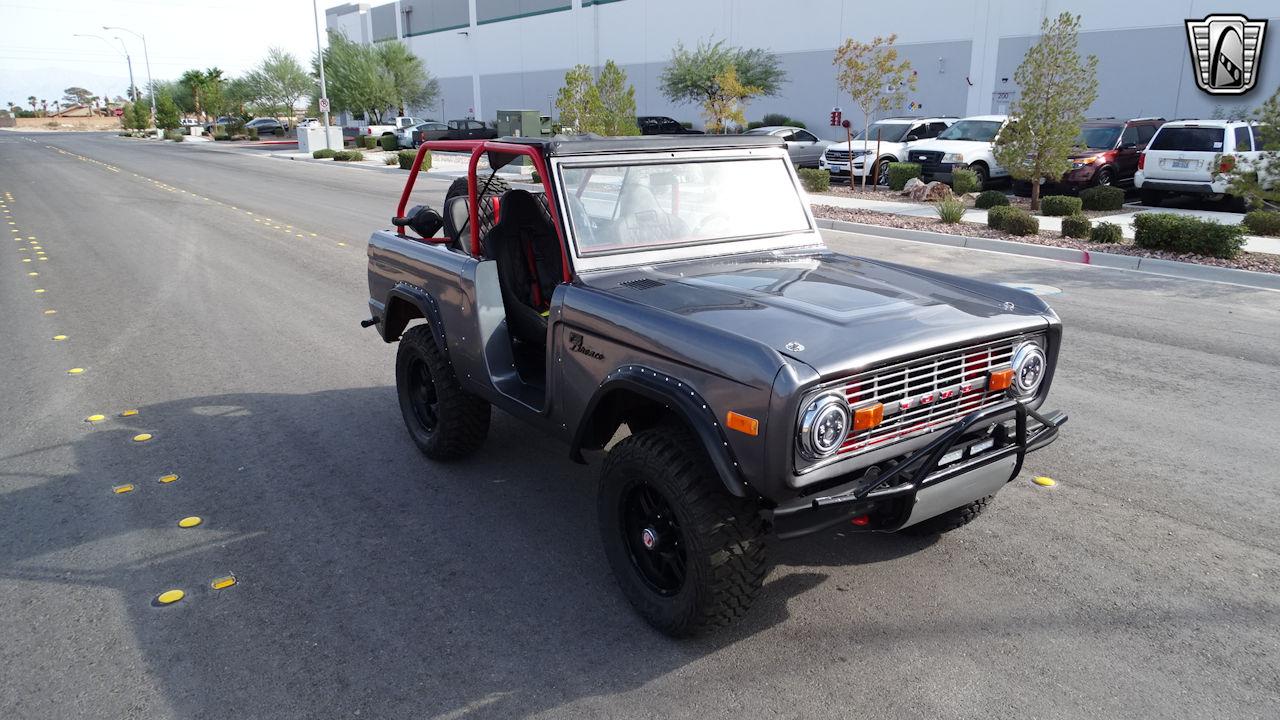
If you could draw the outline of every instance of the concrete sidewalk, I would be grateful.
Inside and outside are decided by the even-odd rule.
[[[812,193],[809,197],[811,204],[822,204],[846,209],[873,211],[907,216],[937,218],[937,212],[933,205],[888,200],[882,201]],[[1238,213],[1170,208],[1151,208],[1096,218],[1092,222],[1107,222],[1119,225],[1125,237],[1130,239],[1134,237],[1133,219],[1145,212],[1158,212],[1191,216],[1206,220],[1227,224],[1238,224],[1244,216]],[[1280,238],[1246,235],[1245,251],[1280,255]],[[963,216],[963,221],[985,225],[987,221],[986,210],[969,209]],[[1062,218],[1038,215],[1041,229],[1060,232]],[[1125,208],[1142,207],[1129,204]]]

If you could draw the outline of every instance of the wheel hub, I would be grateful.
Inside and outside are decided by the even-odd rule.
[[[657,531],[652,528],[645,528],[641,534],[641,544],[648,550],[652,550],[656,548],[659,542],[659,537]]]

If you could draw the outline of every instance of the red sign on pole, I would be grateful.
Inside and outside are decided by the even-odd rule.
[[[122,117],[124,113],[124,109],[122,107],[118,107],[113,109],[113,113],[115,117]]]
[[[834,107],[830,114],[830,127],[839,127],[842,123],[842,109],[839,107]]]

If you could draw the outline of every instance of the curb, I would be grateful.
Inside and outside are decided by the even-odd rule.
[[[1191,280],[1222,283],[1280,292],[1280,275],[1174,261],[1008,241],[881,226],[820,218],[816,218],[819,228],[844,232],[868,234],[915,242],[980,250],[1095,266],[1110,269],[1133,271]]]

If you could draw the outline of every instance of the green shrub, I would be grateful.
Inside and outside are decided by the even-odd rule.
[[[1041,198],[1041,213],[1046,216],[1068,216],[1080,213],[1082,208],[1082,202],[1080,198],[1068,196],[1056,195]]]
[[[175,142],[184,142],[186,136],[182,133],[179,133],[171,139]]]
[[[1079,195],[1084,210],[1094,210],[1101,211],[1118,210],[1123,207],[1125,196],[1124,190],[1111,186],[1098,186],[1082,190]]]
[[[1254,210],[1246,214],[1243,221],[1244,225],[1252,234],[1273,236],[1280,235],[1280,211]]]
[[[972,170],[965,168],[955,168],[952,173],[952,187],[955,193],[961,195],[981,190],[977,174]]]
[[[807,127],[803,122],[780,113],[767,113],[758,124],[752,123],[748,123],[748,130],[754,127],[773,126],[789,126],[803,128]]]
[[[959,200],[954,198],[950,198],[939,202],[936,208],[939,217],[943,223],[951,224],[960,223],[966,210],[965,204]]]
[[[1193,217],[1166,213],[1142,213],[1135,217],[1135,245],[1142,248],[1203,255],[1221,258],[1234,258],[1244,245],[1244,225],[1222,224]]]
[[[1121,227],[1116,224],[1105,222],[1100,222],[1089,231],[1089,242],[1098,243],[1118,244],[1123,242],[1123,235]]]
[[[333,159],[336,161],[359,161],[364,160],[363,153],[357,150],[344,150],[335,152]]]
[[[361,148],[371,150],[378,148],[379,139],[371,135],[362,136],[361,144]]]
[[[1067,238],[1084,238],[1089,237],[1092,224],[1090,220],[1083,215],[1077,214],[1064,217],[1062,221],[1061,230],[1062,237]]]
[[[164,139],[169,140],[177,141],[181,141],[183,133],[179,130],[173,129],[166,129],[164,132]]]
[[[330,148],[324,148],[313,151],[312,157],[316,159],[333,159],[337,151]]]
[[[230,140],[230,135],[223,130],[216,130],[213,135],[213,139],[216,141],[226,141]]]
[[[396,159],[401,169],[411,169],[416,156],[417,152],[412,150],[401,150],[397,152]],[[427,170],[430,166],[430,152],[426,151],[422,168]]]
[[[828,190],[830,185],[830,172],[824,169],[804,168],[798,170],[798,174],[801,181],[802,185],[807,192],[823,192]]]
[[[752,121],[747,123],[747,129],[749,130],[756,129],[761,127],[765,127],[765,123],[761,121]]]
[[[1014,212],[1019,210],[1006,204],[992,207],[988,211],[988,226],[997,229],[1003,229],[1004,221]]]
[[[379,144],[384,151],[390,152],[394,152],[398,151],[398,138],[394,135],[384,135],[378,140]]]
[[[397,157],[393,155],[384,155],[383,158],[384,165],[390,166],[393,165],[397,165],[399,161]]]
[[[541,184],[542,181],[540,175],[536,169],[531,172],[531,182],[535,184]]]
[[[259,137],[259,133],[257,128],[244,128],[244,132],[247,138],[250,140],[256,141],[260,139]]]
[[[1027,212],[1018,208],[1011,208],[1006,217],[1002,220],[1000,229],[1012,235],[1021,236],[1039,234],[1039,224],[1038,219]]]
[[[1010,202],[1007,196],[1002,192],[995,190],[988,190],[980,193],[975,200],[975,208],[982,209],[987,209],[1002,206],[1009,206]]]
[[[888,182],[890,190],[901,191],[908,181],[913,178],[919,178],[921,174],[921,168],[919,164],[913,163],[895,163],[889,163],[888,170]]]

